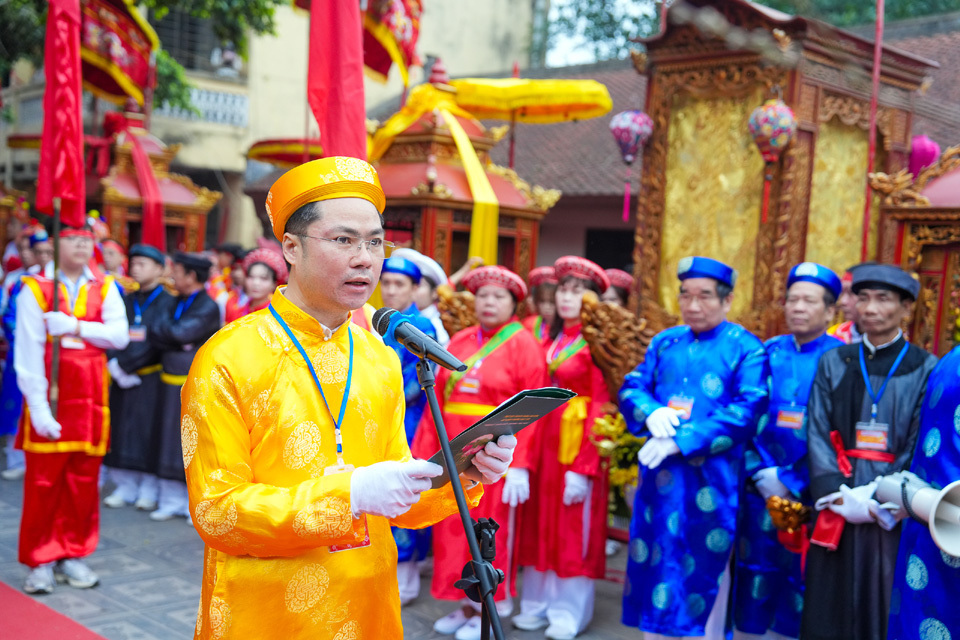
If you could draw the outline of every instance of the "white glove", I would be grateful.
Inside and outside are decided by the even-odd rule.
[[[565,472],[564,481],[563,504],[566,506],[583,503],[588,495],[589,485],[589,481],[587,477],[581,474],[569,470]]]
[[[890,502],[880,504],[875,500],[871,499],[868,504],[868,508],[878,525],[886,531],[890,531],[902,520],[907,517],[906,510],[901,508],[896,503]]]
[[[351,480],[351,508],[355,518],[359,518],[361,514],[367,514],[392,518],[403,514],[419,501],[421,493],[431,488],[430,478],[440,476],[443,471],[441,466],[425,460],[412,460],[406,462],[386,461],[354,469]]]
[[[679,447],[672,438],[662,437],[655,437],[648,439],[638,454],[638,460],[640,464],[648,468],[653,469],[657,468],[668,456],[674,455],[680,452]]]
[[[529,498],[530,494],[529,473],[527,469],[521,468],[510,468],[505,476],[502,494],[502,502],[512,507],[515,507],[526,502]]]
[[[42,314],[46,323],[46,330],[49,335],[54,337],[59,336],[76,334],[79,329],[79,319],[59,311],[54,312],[52,311]]]
[[[500,480],[507,471],[512,460],[517,443],[516,437],[511,435],[503,435],[495,442],[490,442],[473,457],[472,464],[479,473],[481,480],[484,484],[493,484]]]
[[[30,409],[30,421],[35,432],[45,438],[52,440],[57,440],[60,438],[62,427],[53,416],[48,405]]]
[[[108,360],[107,367],[111,376],[121,389],[129,389],[142,383],[141,378],[135,374],[128,374],[120,367],[116,358]]]
[[[647,418],[645,423],[651,434],[655,438],[661,438],[672,437],[676,435],[676,428],[680,423],[680,417],[684,413],[680,411],[669,407],[662,407],[653,411]]]
[[[875,517],[870,513],[870,502],[877,502],[871,499],[876,490],[876,481],[866,485],[850,488],[846,485],[841,485],[839,493],[842,502],[833,501],[827,506],[830,510],[842,516],[848,522],[853,524],[876,523]]]
[[[769,467],[757,471],[752,477],[757,490],[765,501],[774,496],[785,498],[791,497],[792,494],[789,488],[780,481],[776,467]]]

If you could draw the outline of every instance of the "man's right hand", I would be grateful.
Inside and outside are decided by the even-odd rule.
[[[351,481],[351,508],[355,519],[365,514],[394,518],[403,514],[419,501],[421,493],[431,488],[430,479],[441,475],[444,471],[440,466],[425,460],[412,460],[407,462],[393,461],[386,461],[355,469]]]
[[[41,410],[35,412],[31,411],[30,416],[30,421],[35,432],[39,435],[50,440],[57,440],[60,438],[62,427],[52,415],[49,409],[45,411]]]
[[[680,411],[669,407],[662,407],[653,411],[646,419],[646,425],[651,434],[654,438],[673,438],[676,434],[676,428],[680,423],[680,417],[684,413]]]

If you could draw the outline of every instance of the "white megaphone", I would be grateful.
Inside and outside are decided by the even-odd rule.
[[[934,542],[941,550],[950,555],[960,557],[960,480],[954,482],[939,491],[909,471],[900,471],[879,479],[875,499],[882,503],[894,503],[914,518],[928,525]]]

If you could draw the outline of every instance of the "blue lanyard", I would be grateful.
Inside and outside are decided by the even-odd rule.
[[[185,300],[180,300],[175,310],[174,316],[174,320],[177,321],[179,320],[183,312],[190,307],[192,303],[199,293],[199,290],[192,294]]]
[[[347,378],[344,393],[339,410],[339,414],[334,423],[335,428],[338,463],[342,465],[342,448],[341,429],[350,392],[351,386],[354,348],[352,334],[348,326],[349,356]],[[287,324],[275,309],[271,303],[269,307],[271,313],[286,333],[303,358],[315,383],[326,408],[332,419],[334,414],[331,410],[314,367],[306,352]]]
[[[161,286],[157,286],[147,299],[146,299],[142,308],[136,298],[136,294],[134,294],[133,303],[134,311],[135,315],[134,324],[138,326],[141,324],[142,318],[142,312],[146,310],[153,301],[158,297],[161,292],[162,288]],[[179,320],[179,314],[175,317]]]
[[[888,383],[894,375],[905,356],[909,348],[909,344],[906,343],[894,362],[891,369],[887,375],[878,392],[874,393],[870,379],[867,371],[864,353],[865,349],[861,341],[859,352],[859,358],[861,371],[866,387],[866,389],[872,400],[871,421],[875,423],[878,413],[878,405]]]

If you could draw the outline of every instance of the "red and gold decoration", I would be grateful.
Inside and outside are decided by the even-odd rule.
[[[628,222],[631,194],[631,166],[642,149],[647,143],[653,132],[654,121],[644,112],[637,110],[628,110],[617,114],[610,120],[610,130],[620,150],[626,169],[624,186],[623,221]]]
[[[767,223],[771,185],[774,178],[774,170],[783,152],[797,134],[797,121],[792,110],[781,99],[773,99],[754,110],[749,119],[748,128],[760,152],[765,164],[763,197],[761,218],[763,223]]]
[[[121,105],[130,97],[141,106],[145,106],[145,93],[155,86],[155,53],[160,44],[155,31],[136,9],[136,3],[131,0],[82,0],[81,49],[83,87],[96,96]]]
[[[323,157],[323,150],[319,139],[265,139],[254,143],[248,150],[246,156],[249,159],[272,164],[282,168],[288,169],[309,161],[318,159]]]

